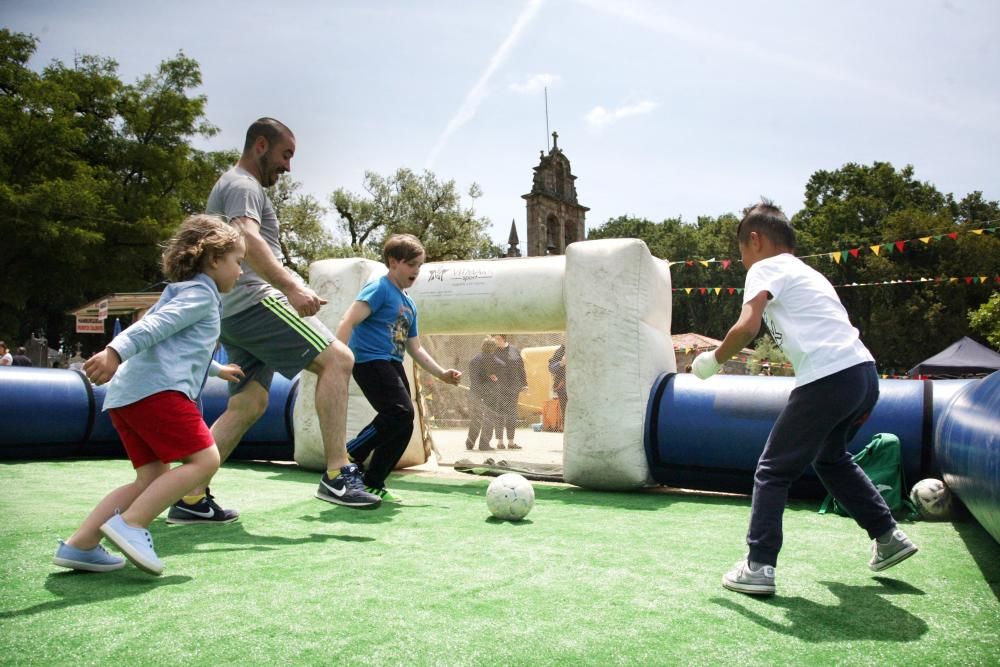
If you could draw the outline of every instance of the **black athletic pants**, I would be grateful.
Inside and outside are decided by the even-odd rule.
[[[402,363],[395,361],[375,360],[355,364],[352,375],[368,401],[377,412],[376,417],[346,446],[350,455],[355,461],[363,461],[371,454],[372,458],[364,474],[365,485],[383,489],[387,477],[395,467],[408,445],[414,426],[415,411],[410,395],[410,389]]]
[[[879,399],[878,376],[874,364],[868,361],[794,389],[771,431],[755,472],[751,517],[747,537],[750,561],[775,566],[782,543],[782,518],[789,487],[812,462],[817,475],[830,493],[874,539],[893,529],[896,524],[882,496],[845,449]]]

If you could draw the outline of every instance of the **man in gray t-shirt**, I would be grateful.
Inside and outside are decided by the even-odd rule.
[[[351,507],[373,507],[382,500],[366,490],[358,465],[350,462],[345,444],[347,391],[354,358],[349,348],[334,337],[315,316],[326,302],[281,262],[278,219],[264,188],[273,186],[281,174],[289,172],[296,146],[294,134],[276,119],[260,118],[249,127],[240,161],[221,176],[208,196],[206,211],[223,217],[242,231],[247,249],[242,274],[233,290],[223,297],[223,315],[220,338],[231,362],[241,366],[245,378],[230,387],[230,397],[225,411],[210,428],[224,462],[248,429],[265,413],[274,370],[291,379],[304,369],[317,374],[316,399],[317,413],[328,466],[315,495],[321,500]],[[235,521],[239,512],[218,507],[206,486],[198,487],[169,509],[167,523],[215,523]]]

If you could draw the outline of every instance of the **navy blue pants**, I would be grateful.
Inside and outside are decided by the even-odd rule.
[[[371,454],[372,458],[363,475],[366,486],[383,488],[386,479],[401,458],[409,442],[414,426],[415,411],[410,395],[410,389],[402,363],[395,361],[376,360],[354,364],[353,376],[364,395],[377,413],[376,417],[347,444],[348,453],[356,461],[363,461]]]
[[[750,561],[775,566],[782,543],[782,517],[790,486],[811,463],[821,481],[830,493],[873,539],[895,528],[895,522],[882,496],[847,451],[848,444],[868,416],[878,400],[878,376],[874,364],[868,361],[794,389],[771,431],[755,472],[751,517],[747,537]]]

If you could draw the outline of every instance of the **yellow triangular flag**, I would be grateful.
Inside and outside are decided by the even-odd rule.
[[[841,261],[841,256],[839,252],[833,252],[835,253],[830,253],[830,256],[838,265]]]
[[[929,236],[925,237],[921,237],[920,240],[922,242],[926,244],[929,244],[931,237]]]
[[[882,245],[872,245],[870,247],[873,253],[878,256],[880,254],[881,246]]]

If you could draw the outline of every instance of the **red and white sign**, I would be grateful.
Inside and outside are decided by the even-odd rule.
[[[76,333],[88,333],[105,334],[104,322],[98,317],[76,316]]]
[[[109,301],[106,299],[99,302],[98,309],[98,319],[102,321],[107,319],[109,306]]]

